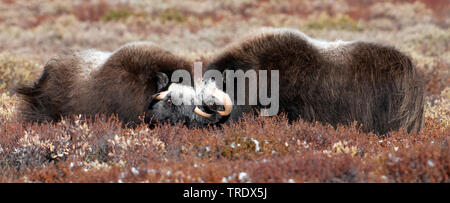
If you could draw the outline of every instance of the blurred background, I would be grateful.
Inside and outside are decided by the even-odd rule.
[[[241,0],[219,1],[193,0],[153,0],[149,1],[131,0],[101,0],[83,1],[61,0],[0,0],[0,89],[10,89],[18,83],[30,81],[29,77],[38,76],[43,64],[60,51],[94,48],[107,51],[111,51],[128,42],[142,40],[150,40],[175,53],[193,60],[206,59],[234,40],[253,29],[265,26],[296,28],[313,37],[325,40],[371,40],[392,45],[410,55],[418,66],[425,71],[433,82],[428,85],[428,94],[438,94],[449,84],[450,44],[450,1],[446,0],[338,0],[334,1],[314,0],[286,0],[282,1],[268,0]]]
[[[450,61],[450,0],[339,0],[335,1],[313,0],[289,0],[285,1],[265,0],[242,0],[220,1],[190,0],[154,0],[150,1],[130,0],[117,0],[113,1],[99,0],[86,1],[54,0],[31,1],[23,0],[0,0],[0,92],[12,93],[13,88],[19,84],[29,83],[38,77],[45,62],[61,51],[76,50],[94,48],[107,51],[111,51],[128,42],[147,40],[155,42],[162,47],[191,60],[206,60],[228,44],[251,30],[266,26],[277,27],[288,27],[298,29],[313,37],[325,40],[370,40],[392,45],[411,56],[416,64],[426,75],[427,80],[426,91],[427,96],[437,96],[450,85],[449,65]]]

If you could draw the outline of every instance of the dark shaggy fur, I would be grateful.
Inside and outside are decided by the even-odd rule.
[[[156,72],[165,73],[170,78],[172,72],[178,69],[191,70],[191,63],[169,52],[149,43],[135,43],[126,45],[112,53],[90,50],[61,55],[49,61],[44,68],[41,78],[32,87],[20,87],[17,91],[23,100],[20,111],[26,121],[59,121],[61,117],[81,114],[85,115],[104,114],[108,115],[115,114],[125,123],[140,123],[138,116],[146,112],[154,94],[161,90]],[[166,85],[169,81],[162,81]]]
[[[410,58],[393,48],[375,43],[361,41],[328,43],[312,39],[297,30],[273,29],[252,36],[230,47],[211,61],[206,70],[216,69],[220,71],[241,69],[245,71],[250,69],[259,70],[279,70],[280,76],[280,112],[286,112],[290,121],[299,118],[309,121],[319,121],[323,123],[329,123],[335,126],[339,124],[349,124],[355,121],[362,125],[363,131],[372,131],[383,134],[389,131],[404,128],[409,132],[418,131],[423,124],[424,97],[423,92],[423,82]],[[253,107],[247,106],[233,106],[232,118],[237,119],[241,113],[249,112]]]

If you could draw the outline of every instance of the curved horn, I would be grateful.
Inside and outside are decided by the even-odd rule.
[[[213,115],[206,113],[199,108],[197,107],[195,107],[194,112],[199,115],[203,117],[209,118]]]
[[[155,95],[154,98],[160,100],[164,99],[169,92],[170,91],[165,91],[161,92]]]
[[[224,107],[224,111],[217,111],[218,114],[222,116],[226,116],[230,114],[232,110],[232,102],[229,96],[229,95],[222,91],[216,88],[213,92],[213,96],[219,99],[221,99]]]
[[[164,99],[169,92],[173,91],[174,87],[175,88],[173,84],[171,84],[168,89],[169,90],[158,93],[153,96],[153,98],[160,100]]]

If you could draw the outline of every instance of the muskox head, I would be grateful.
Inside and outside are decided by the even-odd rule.
[[[158,72],[156,75],[157,79],[158,93],[153,95],[148,107],[145,118],[147,122],[151,123],[156,122],[175,124],[176,123],[181,123],[190,127],[200,127],[208,125],[220,123],[220,121],[225,120],[232,111],[232,103],[229,96],[224,92],[218,89],[213,81],[206,81],[195,89],[191,86],[178,83],[173,83],[169,84],[169,80],[166,74]]]

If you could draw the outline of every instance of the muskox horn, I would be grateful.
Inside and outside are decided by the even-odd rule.
[[[160,100],[164,99],[167,95],[170,92],[174,90],[175,86],[172,84],[171,84],[168,89],[167,91],[160,92],[154,95],[153,98]]]
[[[209,118],[213,115],[211,114],[209,114],[203,111],[199,108],[197,107],[195,107],[194,112],[195,113],[203,117]]]
[[[222,103],[224,107],[224,111],[217,111],[218,114],[222,116],[226,116],[230,114],[232,110],[232,102],[229,96],[229,95],[222,91],[218,89],[214,89],[212,95],[217,98],[220,99],[222,99]]]
[[[222,116],[226,116],[230,114],[232,110],[232,102],[229,96],[229,95],[222,91],[217,89],[214,89],[212,93],[212,96],[217,97],[215,98],[221,99],[222,103],[224,107],[224,111],[217,111],[218,114]],[[203,111],[200,108],[196,107],[195,106],[194,112],[199,115],[203,117],[209,118],[213,115],[211,114],[209,114]]]
[[[159,100],[163,100],[169,92],[170,91],[165,91],[158,93],[153,96],[154,98]]]
[[[176,88],[172,85],[170,85],[168,90],[166,91],[155,94],[153,97],[154,98],[158,100],[162,100],[168,95],[166,94],[170,94],[168,93],[174,90],[172,89]]]

